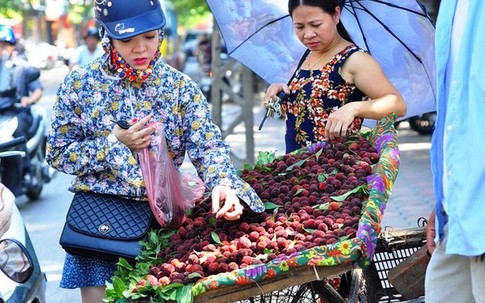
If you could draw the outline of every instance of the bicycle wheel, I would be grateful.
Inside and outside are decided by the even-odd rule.
[[[367,296],[367,289],[362,269],[354,269],[348,274],[350,277],[350,285],[348,295],[348,303],[368,303]]]
[[[346,302],[331,285],[323,281],[313,281],[305,284],[294,286],[279,290],[266,294],[235,302],[233,303],[342,303]]]

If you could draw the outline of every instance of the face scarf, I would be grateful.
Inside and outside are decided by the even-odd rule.
[[[137,87],[141,86],[144,81],[150,76],[153,71],[153,66],[154,64],[160,56],[160,52],[157,50],[154,56],[145,70],[138,70],[133,68],[126,62],[115,48],[112,45],[110,48],[110,62],[113,70],[117,72],[119,77],[133,83]]]

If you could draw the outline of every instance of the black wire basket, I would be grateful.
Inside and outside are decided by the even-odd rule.
[[[366,283],[367,301],[370,303],[381,303],[402,302],[406,300],[403,297],[388,280],[388,275],[389,271],[413,254],[426,244],[426,230],[425,225],[427,222],[423,217],[418,220],[418,227],[392,230],[394,229],[385,230],[381,233],[378,239],[375,255],[370,265],[363,270]],[[412,302],[425,302],[420,299]]]

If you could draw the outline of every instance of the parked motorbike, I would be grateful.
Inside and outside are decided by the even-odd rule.
[[[410,128],[415,131],[422,135],[430,135],[433,133],[435,125],[436,116],[436,112],[428,112],[430,113],[425,113],[421,115],[413,116],[403,120],[398,121],[395,123],[395,127],[397,128],[401,122],[406,121],[408,122]]]
[[[0,303],[45,303],[46,285],[46,275],[42,272],[30,238],[26,230],[22,219],[18,209],[15,203],[15,197],[8,189],[0,184],[0,217],[7,216],[10,223],[9,227],[0,238]],[[6,211],[7,208],[12,211]]]
[[[436,112],[430,112],[418,116],[414,116],[407,119],[411,128],[412,129],[421,134],[427,135],[433,133],[435,124],[436,116]]]
[[[13,135],[18,125],[18,118],[11,112],[2,113],[0,116],[0,147],[0,151],[2,155],[0,158],[0,182],[7,184],[11,184],[16,183],[8,176],[13,176],[10,170],[19,168],[7,166],[7,161],[2,162],[2,158],[13,157],[20,157],[24,160],[27,152],[30,160],[30,172],[27,178],[27,182],[23,182],[21,192],[16,192],[16,197],[24,194],[31,200],[35,200],[39,198],[44,184],[50,181],[55,174],[55,170],[49,167],[45,159],[46,134],[47,120],[45,110],[40,107],[33,105],[31,109],[33,121],[28,133],[28,138],[20,137],[14,139]]]

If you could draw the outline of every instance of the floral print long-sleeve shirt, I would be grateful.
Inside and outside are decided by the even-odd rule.
[[[225,185],[234,189],[239,197],[248,204],[253,211],[262,212],[265,206],[252,188],[245,182],[239,178],[229,156],[230,152],[228,145],[223,142],[219,128],[212,122],[209,109],[205,98],[193,80],[181,72],[167,65],[160,59],[153,65],[153,72],[147,80],[138,87],[127,81],[119,79],[108,67],[108,57],[104,55],[85,67],[80,68],[70,73],[59,87],[53,111],[51,128],[47,146],[47,160],[50,165],[59,171],[76,176],[69,189],[73,191],[90,191],[146,200],[146,191],[139,163],[129,148],[120,142],[112,132],[115,125],[113,121],[141,119],[153,112],[154,116],[151,122],[163,122],[169,153],[178,169],[183,162],[186,153],[209,191],[217,185]]]

